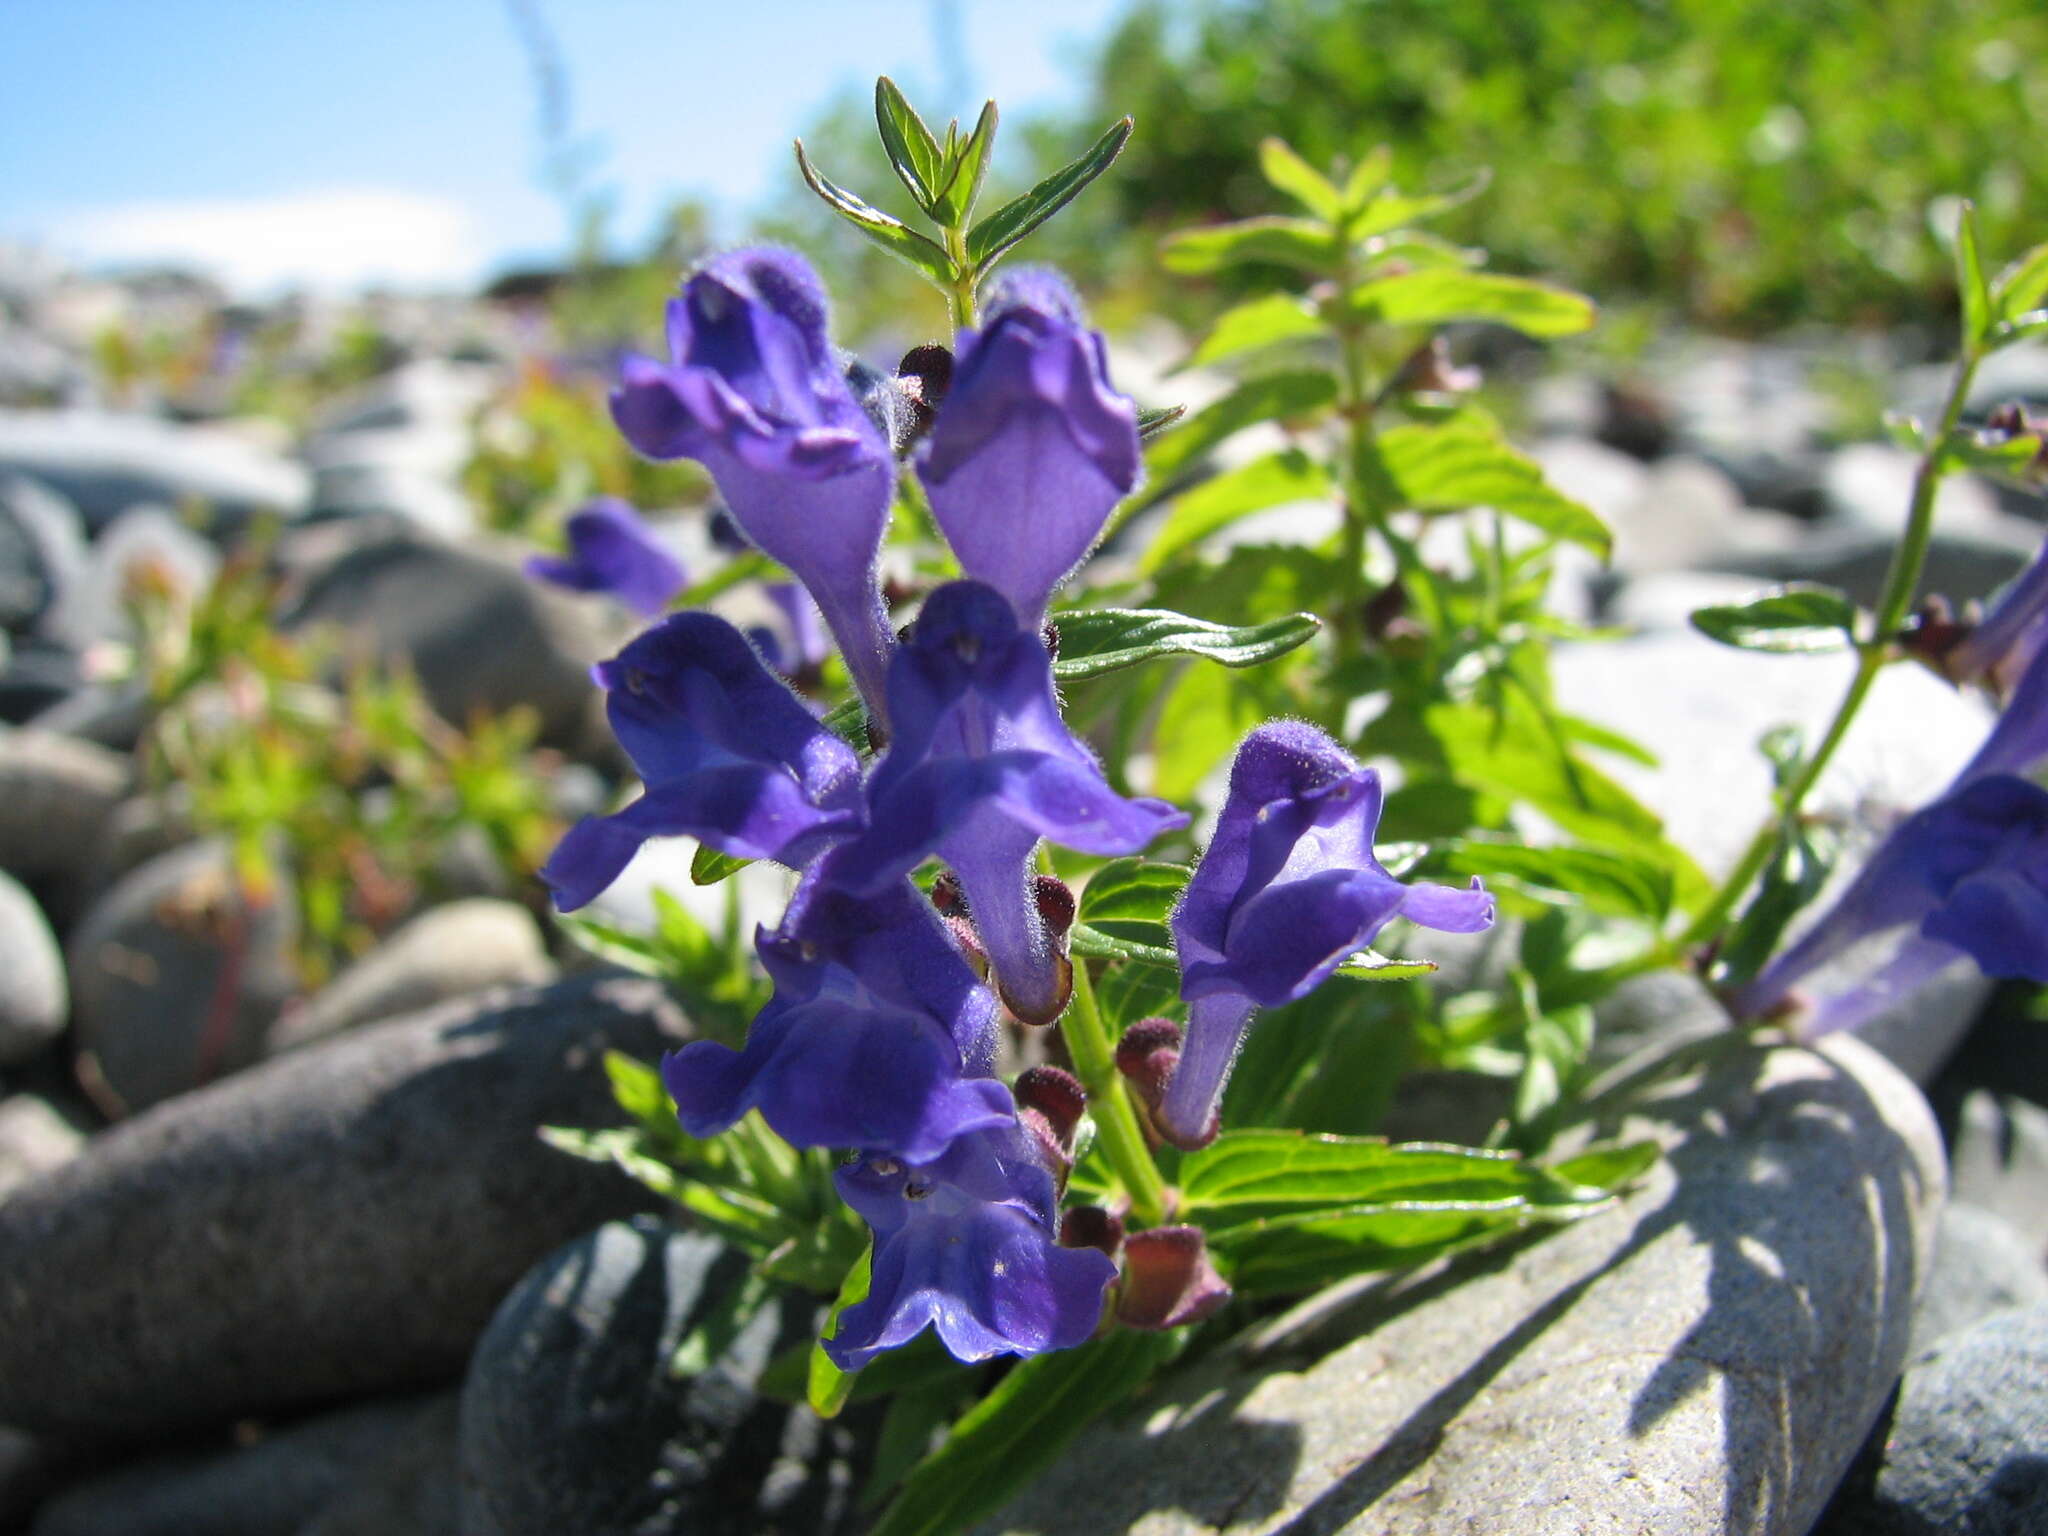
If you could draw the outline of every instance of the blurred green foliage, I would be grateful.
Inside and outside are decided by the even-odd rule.
[[[1543,272],[1614,298],[1645,294],[1698,323],[1757,330],[1799,320],[1886,322],[1954,303],[1953,276],[1927,228],[1957,196],[1974,199],[1989,247],[2016,248],[2025,212],[2047,201],[2048,12],[2034,0],[1564,0],[1523,7],[1480,0],[1208,0],[1196,6],[1141,0],[1096,59],[1093,94],[1060,126],[1049,166],[1090,123],[1127,110],[1140,128],[1106,193],[1063,222],[1054,256],[1097,284],[1144,278],[1150,241],[1115,236],[1267,211],[1273,203],[1258,174],[1253,146],[1266,134],[1280,134],[1317,165],[1385,140],[1404,183],[1442,185],[1472,165],[1493,165],[1498,181],[1487,201],[1443,226],[1450,238],[1482,241],[1506,269]]]

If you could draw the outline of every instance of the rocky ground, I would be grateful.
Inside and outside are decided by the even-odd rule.
[[[329,620],[416,668],[440,712],[531,704],[550,743],[610,774],[584,671],[609,638],[587,605],[533,589],[508,550],[479,535],[453,474],[490,366],[422,357],[329,412],[295,448],[243,422],[188,423],[73,404],[60,342],[16,349],[14,387],[42,401],[0,416],[0,1528],[47,1536],[464,1536],[849,1530],[874,1426],[857,1415],[828,1425],[759,1392],[764,1361],[816,1322],[793,1302],[761,1315],[690,1376],[666,1372],[674,1347],[736,1283],[738,1256],[664,1221],[638,1185],[544,1147],[537,1125],[610,1123],[602,1050],[650,1056],[691,1034],[688,1015],[646,982],[578,969],[518,891],[486,890],[415,914],[371,954],[308,996],[292,972],[281,906],[239,912],[224,852],[137,778],[141,701],[101,665],[128,638],[117,595],[143,565],[194,591],[212,579],[233,529],[258,512],[282,517],[300,624]],[[1667,1087],[1615,1128],[1659,1136],[1670,1157],[1617,1211],[1505,1253],[1328,1293],[1243,1336],[1093,1436],[992,1531],[2048,1533],[2048,1034],[1954,977],[1853,1041],[1819,1051],[1759,1050]],[[1531,394],[1529,438],[1554,477],[1616,526],[1615,568],[1565,570],[1559,601],[1637,637],[1560,650],[1555,669],[1567,708],[1629,730],[1664,760],[1632,782],[1711,869],[1732,862],[1766,793],[1758,735],[1834,702],[1839,658],[1758,658],[1717,649],[1684,627],[1689,608],[1794,575],[1874,596],[1912,466],[1889,446],[1832,443],[1810,348],[1692,342],[1645,366],[1657,389],[1554,378]],[[1893,670],[1823,786],[1816,807],[1869,827],[1939,788],[1984,730],[1984,709],[1923,673]],[[1928,584],[1964,601],[2007,580],[2039,544],[2048,506],[1965,479],[1944,507]],[[1604,1007],[1601,1048],[1615,1058],[1712,1020],[1712,1004],[1676,977],[1650,977]],[[1972,400],[2048,402],[2048,350],[2003,355]],[[1927,375],[1893,371],[1895,404],[1924,407]],[[199,502],[217,514],[207,535],[174,512]],[[612,899],[629,917],[648,869]]]

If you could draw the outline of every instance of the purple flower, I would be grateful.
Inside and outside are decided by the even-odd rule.
[[[1023,1019],[1048,1023],[1066,1002],[1066,964],[1045,926],[1032,882],[1031,855],[1041,837],[1089,854],[1133,854],[1162,832],[1186,825],[1186,816],[1162,800],[1122,798],[1110,788],[1090,752],[1066,729],[1054,695],[1050,659],[1039,634],[1021,627],[1007,600],[987,585],[963,580],[939,588],[928,597],[910,638],[892,661],[889,683],[892,742],[869,780],[870,827],[834,864],[864,890],[899,879],[934,851],[954,869],[1005,1002]]]
[[[571,516],[565,526],[571,552],[566,557],[542,554],[529,557],[523,567],[529,576],[577,591],[608,593],[645,618],[659,615],[688,582],[682,565],[657,542],[629,504],[614,498],[598,498]]]
[[[982,330],[961,332],[950,385],[916,461],[934,513],[968,576],[990,584],[1008,598],[1027,631],[1041,626],[1050,593],[1093,547],[1112,508],[1137,485],[1141,463],[1135,406],[1109,386],[1103,338],[1084,328],[1074,296],[1058,276],[1041,269],[1012,273],[992,296]]]
[[[1969,955],[1986,975],[2048,983],[2048,790],[2013,774],[1995,773],[1971,779],[1904,821],[1883,843],[1834,906],[1745,990],[1739,1000],[1744,1013],[1766,1012],[1811,972],[1882,932],[1911,927],[1905,941],[1885,964],[1860,986],[1826,1001],[1804,1028],[1809,1037],[1856,1025],[1962,955]]]
[[[792,252],[752,247],[716,258],[691,276],[668,310],[669,365],[629,356],[612,399],[613,417],[632,446],[653,459],[693,458],[709,469],[731,514],[754,543],[809,587],[870,704],[880,707],[889,637],[874,571],[894,489],[895,468],[888,435],[863,406],[828,340],[825,291],[810,266]]]
[[[1095,1248],[1063,1248],[1055,1240],[1053,1182],[1025,1135],[1013,1125],[963,1135],[939,1158],[918,1165],[890,1154],[868,1154],[835,1175],[841,1195],[873,1228],[875,1239],[869,1295],[840,1315],[836,1335],[823,1346],[841,1369],[859,1370],[881,1352],[906,1343],[931,1324],[948,1352],[965,1363],[1005,1353],[1028,1355],[1080,1345],[1094,1333],[1116,1265]]]
[[[954,945],[942,921],[906,880],[864,899],[835,888],[814,869],[776,931],[757,934],[757,949],[775,984],[774,996],[753,1022],[741,1052],[714,1042],[695,1042],[664,1059],[662,1073],[685,1131],[696,1137],[715,1136],[754,1108],[793,1146],[866,1147],[912,1161],[930,1161],[964,1133],[1015,1121],[1010,1093],[990,1077],[996,1046],[995,1003]]]
[[[799,868],[835,839],[855,832],[861,821],[859,762],[852,748],[818,722],[760,660],[733,626],[707,613],[676,614],[635,639],[615,658],[596,667],[614,732],[647,786],[641,798],[610,816],[584,819],[567,834],[541,872],[562,911],[583,906],[609,885],[649,837],[689,835],[738,858],[771,858]]]
[[[817,607],[801,584],[790,582],[764,582],[763,591],[782,616],[782,626],[779,630],[765,625],[751,626],[747,633],[769,667],[789,678],[813,676],[830,654],[830,644]]]
[[[1375,860],[1372,844],[1383,800],[1378,773],[1357,763],[1321,731],[1299,722],[1279,721],[1256,728],[1240,745],[1214,836],[1171,921],[1182,974],[1181,993],[1191,1004],[1188,1032],[1159,1113],[1163,1131],[1179,1145],[1199,1146],[1212,1137],[1218,1103],[1255,1007],[1277,1006],[1307,995],[1396,915],[1443,932],[1475,932],[1492,924],[1495,904],[1476,878],[1469,889],[1399,882]]]

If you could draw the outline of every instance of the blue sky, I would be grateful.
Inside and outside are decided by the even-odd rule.
[[[32,241],[88,262],[182,259],[212,266],[241,289],[262,290],[294,278],[337,287],[372,278],[424,283],[469,281],[510,259],[560,251],[565,216],[541,183],[539,109],[532,62],[512,18],[518,3],[535,10],[555,37],[568,84],[571,133],[595,145],[595,179],[619,192],[618,232],[637,239],[664,202],[685,191],[710,196],[733,228],[741,211],[792,176],[788,144],[836,90],[869,88],[876,73],[891,73],[931,116],[966,115],[993,94],[1013,119],[1078,95],[1077,64],[1123,8],[1117,0],[340,0],[0,0],[0,53],[8,81],[0,116],[0,241]]]

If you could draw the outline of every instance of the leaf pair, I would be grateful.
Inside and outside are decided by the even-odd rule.
[[[2010,264],[1994,281],[1984,271],[1972,203],[1962,202],[1955,235],[1954,252],[1963,316],[1964,350],[1980,355],[2048,331],[2048,242],[2035,246]]]
[[[947,293],[972,292],[1009,250],[1059,211],[1114,161],[1133,129],[1128,116],[1110,127],[1085,154],[970,228],[969,219],[986,179],[999,122],[995,102],[986,103],[972,131],[962,137],[957,121],[949,125],[943,141],[934,135],[892,80],[882,76],[876,86],[876,116],[880,136],[890,163],[918,206],[943,234],[943,244],[917,231],[825,177],[811,163],[800,140],[794,146],[800,172],[817,196],[870,240],[907,263]]]

